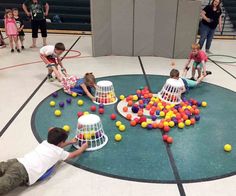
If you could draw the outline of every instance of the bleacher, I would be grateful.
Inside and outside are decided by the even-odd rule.
[[[223,4],[226,11],[227,12],[231,22],[232,22],[234,28],[236,31],[236,0],[223,0]]]
[[[49,15],[47,18],[51,20],[52,22],[48,24],[48,29],[57,30],[63,30],[84,31],[91,31],[90,14],[90,0],[69,0],[71,1],[63,0],[48,0],[47,2],[49,3],[50,7]],[[1,0],[0,3],[0,27],[3,28],[3,23],[4,13],[6,8],[19,8],[20,12],[20,16],[21,16],[25,23],[25,28],[30,28],[30,23],[29,19],[24,13],[22,9],[22,4],[25,0]],[[53,18],[56,14],[57,15],[59,16],[62,22],[63,23],[57,23],[53,22]]]

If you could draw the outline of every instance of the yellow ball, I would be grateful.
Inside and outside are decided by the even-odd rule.
[[[83,100],[78,100],[78,102],[77,102],[79,106],[81,106],[85,103],[84,102]]]
[[[90,112],[86,111],[82,114],[87,115],[89,115],[89,113]]]
[[[55,110],[54,114],[56,114],[54,115],[58,117],[62,115],[60,114],[62,114],[60,110]]]
[[[185,125],[183,122],[179,122],[181,123],[178,123],[178,127],[182,129],[183,127],[184,129]]]
[[[187,119],[185,122],[185,125],[189,126],[190,124],[191,126],[191,121]]]
[[[151,119],[147,119],[146,123],[147,121],[147,124],[152,124],[153,121]]]
[[[125,98],[125,96],[124,95],[120,95],[119,99],[120,97],[120,100],[124,100]]]
[[[155,103],[152,101],[150,101],[149,104],[152,105]]]
[[[174,121],[171,121],[167,124],[171,127],[174,127],[175,125]]]
[[[53,107],[57,104],[56,103],[55,101],[51,101],[49,105],[52,107]]]
[[[164,126],[168,126],[170,124],[168,122],[164,122],[163,124]]]
[[[95,137],[96,136],[96,132],[95,131],[91,131],[91,137]]]
[[[159,115],[162,117],[166,116],[165,115],[165,112],[161,111]]]
[[[125,125],[120,125],[119,128],[119,130],[123,132],[123,130],[124,132],[126,128]]]
[[[147,122],[142,122],[141,125],[143,128],[146,128],[148,124]]]
[[[202,107],[206,107],[207,106],[207,102],[203,101],[202,103]]]
[[[122,135],[120,134],[116,134],[114,138],[116,142],[117,141],[118,142],[122,140]]]
[[[138,100],[138,96],[136,95],[133,96],[133,101],[137,101]]]
[[[64,125],[63,128],[65,131],[69,132],[70,130],[70,126],[68,125]]]
[[[230,152],[232,150],[232,146],[230,144],[226,144],[224,145],[224,149],[226,152]]]
[[[72,97],[77,97],[77,93],[73,92],[72,95]]]
[[[84,139],[86,140],[90,140],[92,136],[91,135],[90,133],[84,133]]]
[[[172,107],[170,105],[166,105],[165,109],[166,108],[168,110]]]
[[[123,124],[121,122],[121,121],[117,121],[116,124],[117,128],[118,127]]]

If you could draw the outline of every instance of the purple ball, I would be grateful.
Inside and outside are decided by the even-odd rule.
[[[153,124],[148,124],[147,127],[148,130],[151,130],[153,128],[152,125]]]
[[[140,104],[139,106],[140,108],[144,108],[144,104]]]
[[[57,96],[58,98],[58,94],[59,93],[56,92],[52,93],[52,97],[56,98]]]
[[[65,100],[67,101],[66,102],[69,104],[73,101],[71,100],[73,99],[69,98]]]
[[[150,118],[154,121],[157,119],[157,116],[154,115]]]
[[[97,133],[96,131],[96,138],[100,138],[102,134],[101,133],[99,130]]]
[[[64,107],[64,102],[60,102],[59,105],[60,107]]]
[[[104,108],[104,104],[100,103],[99,106],[99,108]]]
[[[176,126],[178,123],[178,122],[177,118],[172,118],[172,120],[175,124]]]
[[[157,107],[157,103],[154,103],[153,106]]]
[[[132,106],[132,108],[131,109],[133,113],[138,113],[139,109],[140,108],[136,106]]]
[[[196,115],[195,118],[196,121],[199,121],[200,119],[200,115]]]
[[[187,98],[186,97],[182,97],[182,101],[185,102],[187,101]]]
[[[201,102],[198,101],[197,104],[198,108],[199,107],[201,106]]]

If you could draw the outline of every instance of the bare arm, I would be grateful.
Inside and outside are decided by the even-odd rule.
[[[24,4],[22,4],[22,7],[24,11],[28,17],[31,15],[29,11],[28,10],[27,6]]]
[[[211,19],[206,16],[206,12],[203,10],[202,9],[200,16],[201,16],[203,20],[207,21],[209,24],[211,21]]]
[[[221,33],[222,29],[222,15],[220,15],[219,20],[219,30]]]
[[[75,138],[72,139],[72,140],[64,142],[61,146],[63,148],[69,145],[75,144],[78,140]]]
[[[67,159],[67,160],[75,158],[83,153],[88,147],[88,143],[86,143],[82,145],[79,149],[75,151],[70,153]]]
[[[81,86],[85,93],[90,99],[94,101],[95,99],[95,97],[91,94],[87,88],[87,87],[84,83],[82,84],[81,85]]]
[[[48,16],[49,10],[49,4],[47,2],[45,5],[45,16]]]
[[[51,64],[48,60],[45,55],[41,54],[40,53],[40,57],[46,65]]]

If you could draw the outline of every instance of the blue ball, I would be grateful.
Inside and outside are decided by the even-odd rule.
[[[158,110],[156,110],[156,115],[159,115],[160,113],[160,111]]]
[[[59,105],[60,107],[64,107],[64,102],[60,102]]]
[[[58,98],[58,94],[59,93],[56,92],[52,93],[52,97],[56,98],[57,96]]]
[[[153,124],[148,124],[147,129],[150,130],[153,128],[152,125]]]
[[[131,109],[133,113],[138,113],[139,109],[140,108],[136,106],[132,106],[132,108]]]
[[[100,103],[99,106],[99,108],[104,108],[104,104]]]
[[[69,104],[73,101],[71,100],[73,99],[69,98],[65,100],[67,101],[66,102]]]
[[[201,106],[201,102],[198,101],[197,104],[198,108],[199,107]]]
[[[195,118],[196,121],[199,121],[200,119],[200,115],[196,115]]]

